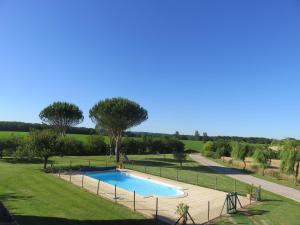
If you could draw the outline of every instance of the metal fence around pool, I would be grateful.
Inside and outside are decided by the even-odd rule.
[[[68,157],[69,161],[65,159],[61,161],[57,160],[52,163],[49,170],[61,178],[99,196],[109,199],[114,202],[122,204],[149,217],[173,224],[179,216],[175,214],[176,208],[175,201],[171,199],[152,196],[147,198],[109,184],[97,180],[85,175],[86,172],[96,170],[111,169],[116,168],[116,164],[108,159],[103,160],[87,159],[81,159],[77,157]],[[249,186],[233,180],[232,184],[228,184],[228,180],[224,180],[223,175],[217,175],[209,179],[203,180],[201,177],[201,172],[183,169],[179,167],[144,166],[139,163],[128,162],[123,164],[123,168],[140,173],[151,175],[155,178],[170,179],[169,182],[176,181],[191,185],[190,191],[194,186],[205,187],[204,191],[211,189],[216,190],[216,196],[212,198],[206,198],[201,196],[190,199],[186,202],[190,206],[189,213],[192,218],[188,223],[192,225],[194,221],[197,224],[203,224],[222,215],[226,214],[228,206],[225,203],[226,193],[217,191],[220,190],[227,192],[237,192],[241,199],[240,201],[243,207],[249,204],[254,200],[243,197],[248,191]],[[177,202],[184,202],[184,197]]]

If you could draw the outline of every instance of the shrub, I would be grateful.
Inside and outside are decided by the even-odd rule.
[[[108,146],[106,145],[104,137],[97,135],[90,135],[88,139],[85,148],[86,146],[85,153],[88,155],[104,155],[106,154],[108,150]]]
[[[84,155],[85,151],[85,147],[82,141],[78,140],[77,139],[65,136],[60,136],[57,140],[57,147],[59,150],[58,152],[60,156],[69,155]]]
[[[216,156],[215,152],[216,153],[217,148],[216,144],[212,141],[209,141],[205,143],[201,152],[204,156],[209,157],[215,158],[214,157]]]

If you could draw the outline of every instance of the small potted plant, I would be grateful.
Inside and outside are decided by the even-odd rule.
[[[178,214],[180,217],[180,222],[182,225],[186,225],[187,223],[188,218],[187,218],[189,207],[189,206],[183,203],[181,203],[177,205],[176,214]]]
[[[253,190],[253,185],[247,185],[247,192],[246,197],[250,200],[252,196]]]

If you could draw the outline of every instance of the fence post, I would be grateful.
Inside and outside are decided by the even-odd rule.
[[[178,180],[178,166],[176,172],[177,173],[176,176],[177,182]]]
[[[82,185],[81,185],[83,189],[84,181],[84,174],[82,174]]]
[[[70,170],[69,182],[71,182],[72,176],[71,172]]]
[[[215,178],[215,189],[217,189],[217,175]]]
[[[210,201],[208,201],[208,223],[210,219]]]
[[[61,169],[59,169],[58,174],[59,178],[61,174],[59,173],[61,173]]]
[[[97,195],[99,195],[99,190],[100,184],[100,180],[98,180],[97,191]]]
[[[116,183],[115,185],[115,202],[117,202],[117,198],[116,187]]]
[[[162,176],[161,171],[161,167],[159,167],[160,169],[160,178]]]
[[[134,190],[134,199],[133,203],[134,211],[136,211],[135,203],[136,199],[136,195]]]
[[[156,198],[156,212],[155,217],[157,221],[158,213],[158,198]]]

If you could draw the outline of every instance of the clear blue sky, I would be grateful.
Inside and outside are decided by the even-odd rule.
[[[54,101],[60,100],[74,102],[85,112],[85,120],[83,126],[93,127],[88,115],[88,109],[100,99],[118,96],[126,97],[136,101],[149,111],[149,120],[133,130],[174,133],[177,129],[180,133],[193,133],[196,129],[201,132],[206,131],[210,135],[260,136],[281,138],[289,136],[300,138],[300,1],[296,0],[225,0],[190,1],[140,0],[73,1],[69,0],[41,1],[23,1],[0,0],[0,120],[40,122],[38,115],[41,109]]]

